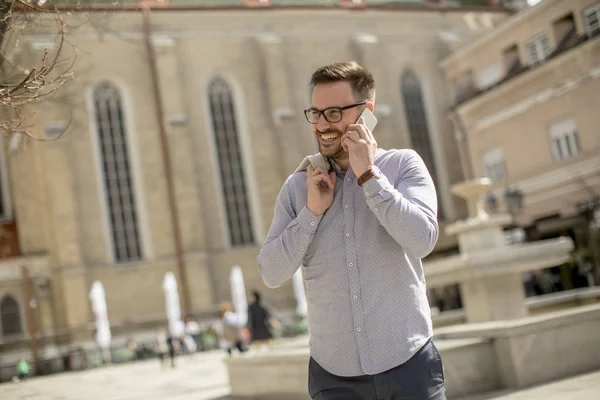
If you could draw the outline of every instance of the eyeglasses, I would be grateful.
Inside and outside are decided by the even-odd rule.
[[[366,104],[366,101],[341,107],[330,107],[323,110],[319,110],[314,108],[309,108],[303,111],[309,123],[313,124],[317,124],[322,114],[327,122],[332,123],[336,123],[341,121],[343,115],[343,111],[347,109],[353,108],[358,106]]]

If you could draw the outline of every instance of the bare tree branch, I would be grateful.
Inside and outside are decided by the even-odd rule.
[[[74,78],[74,66],[77,59],[77,52],[72,56],[68,57],[64,55],[66,38],[68,31],[68,27],[61,13],[53,7],[43,7],[45,0],[38,0],[36,5],[24,0],[2,0],[0,6],[0,73],[2,77],[0,85],[0,134],[22,134],[31,139],[43,141],[55,140],[61,137],[62,133],[49,138],[40,137],[31,133],[33,126],[29,121],[32,115],[25,116],[24,110],[27,106],[39,103],[48,99],[54,94],[66,83]],[[58,34],[56,50],[51,53],[47,46],[38,62],[33,61],[30,65],[23,65],[19,62],[15,62],[10,55],[4,52],[3,45],[10,41],[11,46],[7,46],[12,53],[19,52],[19,46],[24,46],[20,40],[25,28],[32,25],[34,21],[40,21],[40,15],[55,15]]]
[[[133,41],[108,25],[114,11],[122,8],[122,0],[116,0],[107,7],[100,9],[91,7],[96,0],[0,0],[0,134],[9,136],[11,145],[26,143],[24,139],[29,139],[46,141],[59,139],[68,129],[72,131],[79,128],[80,120],[79,116],[84,108],[79,98],[80,94],[74,86],[67,84],[74,79],[76,60],[78,79],[85,79],[86,70],[92,67],[79,64],[85,59],[86,50],[78,48],[75,31],[84,25],[97,35],[99,39],[107,35]],[[52,134],[39,133],[39,115],[34,121],[38,103],[48,104],[47,109],[59,114],[62,121],[67,116],[70,116],[63,131]],[[44,44],[37,40],[32,40],[33,36],[51,41],[44,49]],[[46,120],[48,114],[44,111],[43,116]]]

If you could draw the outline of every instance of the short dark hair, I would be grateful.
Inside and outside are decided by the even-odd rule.
[[[324,66],[316,70],[311,77],[311,87],[313,88],[320,83],[331,83],[341,81],[346,81],[350,83],[357,101],[375,101],[375,81],[372,73],[354,61],[349,62],[340,62]]]
[[[256,303],[260,303],[261,299],[261,295],[260,294],[257,290],[253,290],[252,293],[252,294],[256,301]]]

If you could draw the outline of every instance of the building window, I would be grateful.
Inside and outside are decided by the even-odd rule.
[[[456,90],[455,95],[455,103],[461,103],[470,99],[476,95],[478,91],[475,86],[473,72],[472,70],[469,70],[459,76],[455,81],[455,85]]]
[[[0,308],[2,335],[8,335],[21,334],[22,332],[21,319],[19,305],[17,301],[11,296],[6,295],[2,300],[0,304]]]
[[[438,192],[438,204],[442,205],[439,196],[441,192],[438,186],[437,172],[435,165],[434,156],[423,97],[421,85],[416,75],[411,71],[406,71],[401,78],[401,90],[412,148],[422,157],[431,175]],[[438,218],[443,219],[442,207],[438,205]]]
[[[516,75],[522,71],[522,65],[517,44],[513,44],[503,50],[503,62],[504,68],[506,72],[504,78],[507,79]]]
[[[581,152],[581,148],[575,122],[573,119],[566,119],[552,124],[549,129],[553,156],[555,161],[561,161],[576,156]]]
[[[209,96],[212,124],[215,140],[219,165],[221,182],[229,232],[230,243],[234,247],[254,244],[254,234],[244,170],[239,139],[238,124],[236,117],[232,92],[228,84],[222,78],[216,78],[209,84]]]
[[[490,178],[493,182],[498,183],[505,181],[507,175],[506,171],[504,157],[502,148],[495,148],[484,153],[483,158],[483,172],[484,176]]]
[[[102,82],[93,89],[94,116],[96,123],[104,187],[108,210],[110,231],[113,248],[113,255],[116,262],[125,262],[138,260],[142,258],[141,242],[139,231],[139,218],[136,206],[136,201],[131,166],[126,137],[126,124],[121,93],[112,83]]]
[[[550,53],[550,46],[548,36],[545,34],[540,34],[526,43],[526,49],[529,59],[530,64],[542,63]]]
[[[495,63],[487,66],[480,70],[478,74],[479,82],[479,87],[483,90],[488,88],[494,85],[499,82],[502,77],[502,68],[501,63]]]
[[[589,7],[584,10],[584,14],[586,31],[589,37],[592,37],[600,33],[600,4],[598,4],[593,6]]]

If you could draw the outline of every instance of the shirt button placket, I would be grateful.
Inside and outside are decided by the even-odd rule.
[[[355,334],[357,338],[359,350],[359,356],[363,365],[369,364],[368,351],[368,346],[364,332],[364,323],[362,305],[358,295],[360,292],[360,285],[359,272],[356,266],[356,247],[357,243],[353,234],[354,230],[355,218],[353,207],[353,197],[358,187],[351,177],[347,176],[344,183],[343,195],[345,235],[344,239],[346,248],[347,263],[350,289],[350,293],[357,293],[351,296]]]

